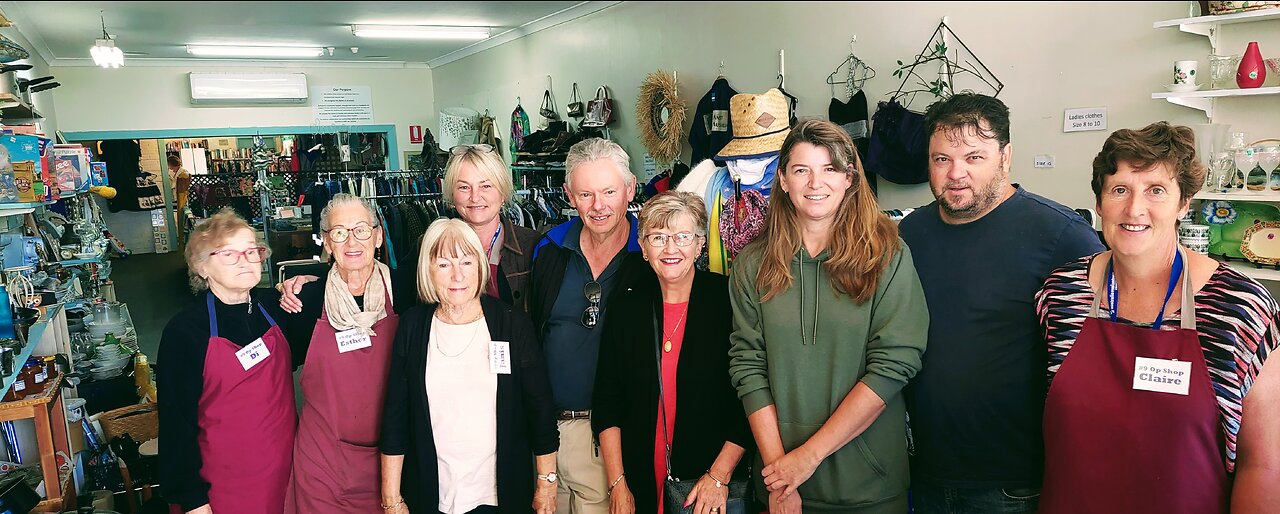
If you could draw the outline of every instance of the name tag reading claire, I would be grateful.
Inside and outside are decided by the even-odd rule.
[[[1134,390],[1142,390],[1183,395],[1188,395],[1190,379],[1191,363],[1187,361],[1168,360],[1136,357],[1133,385]]]
[[[352,329],[335,333],[339,352],[344,353],[355,350],[371,347],[371,341],[368,334],[358,329]]]
[[[489,355],[491,372],[495,374],[511,374],[511,367],[509,342],[501,341],[491,341],[489,344]]]
[[[263,339],[259,338],[235,353],[244,370],[247,371],[259,363],[265,360],[270,354]]]

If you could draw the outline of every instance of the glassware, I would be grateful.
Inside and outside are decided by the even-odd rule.
[[[1234,88],[1235,84],[1234,78],[1241,55],[1209,55],[1210,64],[1211,86],[1212,89],[1223,89]]]
[[[1212,167],[1215,180],[1214,191],[1221,193],[1227,193],[1231,191],[1231,185],[1235,172],[1233,158],[1231,152],[1222,151],[1214,153],[1212,161]]]
[[[1255,149],[1251,147],[1245,147],[1234,152],[1233,157],[1236,170],[1235,174],[1237,183],[1233,183],[1233,188],[1239,189],[1243,186],[1249,185],[1248,189],[1253,190],[1262,190],[1261,185],[1255,189],[1253,181],[1248,180],[1254,175],[1253,171],[1257,167],[1258,161]]]
[[[1268,189],[1275,191],[1280,191],[1280,145],[1269,145],[1263,147],[1258,153],[1259,164],[1262,170],[1268,177]]]

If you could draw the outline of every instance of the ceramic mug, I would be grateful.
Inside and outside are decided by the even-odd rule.
[[[1208,254],[1209,244],[1207,240],[1202,243],[1190,244],[1184,242],[1184,245],[1188,250],[1199,254],[1206,255]]]
[[[1174,61],[1174,79],[1173,84],[1195,85],[1197,83],[1196,78],[1197,69],[1199,61],[1191,60]]]
[[[1206,225],[1187,224],[1179,226],[1178,230],[1179,236],[1183,239],[1203,239],[1207,240],[1209,237],[1210,227]]]

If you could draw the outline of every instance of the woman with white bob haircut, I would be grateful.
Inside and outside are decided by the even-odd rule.
[[[555,511],[556,483],[539,478],[554,475],[558,436],[545,364],[527,316],[507,304],[482,294],[489,272],[478,235],[465,222],[442,218],[432,223],[423,237],[418,266],[418,291],[423,304],[406,311],[394,342],[381,432],[382,506],[385,513],[526,513],[549,514]]]

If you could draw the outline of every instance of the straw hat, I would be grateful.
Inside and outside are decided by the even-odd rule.
[[[773,88],[762,94],[737,94],[730,99],[730,114],[734,138],[716,155],[719,159],[761,157],[777,154],[790,131],[789,122],[790,115],[788,100],[778,89]]]

